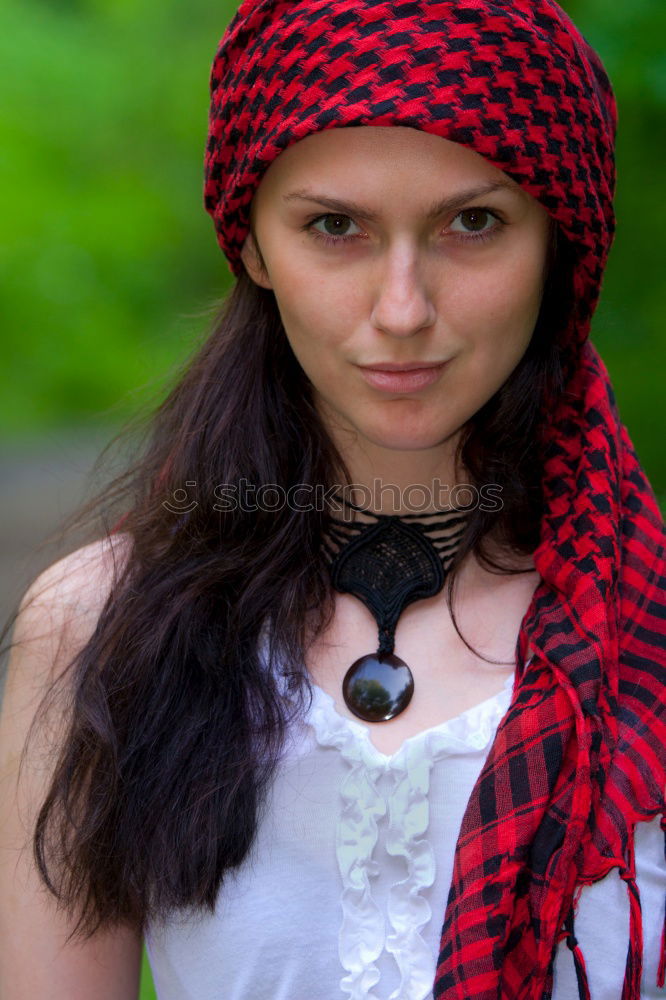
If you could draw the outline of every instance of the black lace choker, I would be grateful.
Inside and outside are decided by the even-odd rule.
[[[379,644],[376,652],[364,655],[352,663],[343,679],[343,695],[346,704],[356,716],[367,722],[389,721],[405,710],[413,696],[414,682],[410,667],[394,653],[395,631],[399,617],[406,606],[416,601],[436,595],[442,588],[465,529],[469,510],[455,510],[425,514],[381,515],[360,507],[340,496],[335,497],[348,508],[370,518],[367,522],[347,521],[330,516],[328,530],[323,543],[333,587],[340,593],[350,593],[362,601],[374,616],[379,629]]]

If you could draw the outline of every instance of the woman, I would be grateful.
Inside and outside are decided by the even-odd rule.
[[[144,933],[160,998],[255,997],[540,998],[657,996],[664,982],[664,533],[655,499],[618,416],[606,371],[588,336],[613,235],[615,105],[604,67],[553,0],[363,3],[345,0],[245,0],[214,58],[205,201],[237,283],[207,342],[156,414],[146,455],[124,482],[127,510],[111,535],[48,569],[21,602],[0,733],[4,771],[18,789],[3,807],[6,846],[21,850],[23,808],[35,846],[1,868],[0,992],[21,995],[135,997]],[[33,716],[40,739],[17,782],[17,762]],[[47,690],[52,714],[35,715],[35,695]],[[56,914],[43,885],[62,903]]]

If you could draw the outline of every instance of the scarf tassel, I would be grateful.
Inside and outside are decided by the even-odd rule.
[[[664,910],[664,920],[662,928],[660,951],[660,959],[657,976],[657,988],[663,988],[666,980],[666,904]],[[661,828],[664,834],[664,854],[666,860],[666,812],[661,815]]]
[[[620,877],[626,882],[630,901],[630,915],[629,944],[624,982],[621,1000],[640,1000],[643,965],[643,941],[641,908],[639,888],[636,882],[633,858],[633,840],[630,849],[631,857],[630,868],[620,873]]]
[[[572,952],[574,963],[578,987],[579,1000],[591,1000],[589,985],[584,957],[574,932],[574,912],[573,905],[564,923],[564,926],[567,932],[566,941],[567,946]]]

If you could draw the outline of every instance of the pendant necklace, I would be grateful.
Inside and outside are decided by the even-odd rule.
[[[348,708],[359,718],[368,722],[390,721],[406,709],[414,693],[414,680],[409,666],[394,653],[395,631],[400,614],[408,604],[440,593],[465,530],[469,510],[438,511],[428,514],[381,515],[356,505],[339,495],[335,500],[372,520],[364,522],[342,520],[329,515],[329,523],[323,545],[332,585],[339,593],[350,593],[362,601],[377,621],[379,642],[376,652],[363,655],[351,664],[343,680],[343,697]]]

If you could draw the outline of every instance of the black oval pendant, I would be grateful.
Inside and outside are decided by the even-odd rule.
[[[379,722],[391,720],[405,709],[411,700],[414,689],[413,677],[410,669],[404,661],[393,654],[383,654],[376,653],[363,656],[355,661],[348,670],[344,678],[342,687],[345,703],[356,716],[367,722]]]

